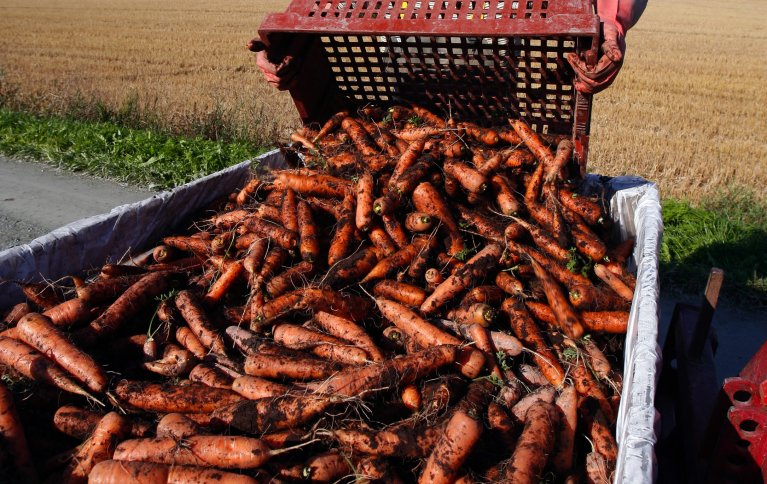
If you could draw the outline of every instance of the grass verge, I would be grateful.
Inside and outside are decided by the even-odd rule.
[[[46,161],[67,169],[153,188],[164,189],[182,184],[252,157],[263,151],[248,143],[235,141],[227,142],[212,141],[199,137],[191,138],[179,137],[147,129],[133,129],[106,122],[87,122],[55,117],[40,117],[0,108],[0,153]]]
[[[729,303],[758,307],[767,307],[767,208],[767,204],[758,202],[749,193],[725,193],[714,200],[697,207],[686,201],[668,200],[663,201],[664,237],[661,252],[661,283],[664,291],[669,289],[690,294],[702,294],[711,267],[719,267],[725,271],[723,295]]]

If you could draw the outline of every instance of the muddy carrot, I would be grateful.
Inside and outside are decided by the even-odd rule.
[[[290,390],[289,386],[281,384],[259,377],[248,375],[244,375],[233,380],[231,389],[248,399],[254,400],[281,395],[286,395]]]
[[[270,279],[265,286],[266,291],[272,298],[277,297],[287,292],[307,285],[309,279],[315,270],[315,266],[311,263],[306,261],[302,261],[286,270],[280,274]]]
[[[317,228],[314,222],[311,209],[307,203],[303,201],[299,201],[297,205],[297,219],[299,227],[299,236],[300,242],[299,249],[302,259],[309,262],[314,262],[318,260],[320,253],[319,241],[317,232]]]
[[[559,326],[570,338],[577,339],[583,335],[584,331],[583,325],[578,314],[572,307],[558,284],[544,268],[533,259],[531,257],[530,262],[539,280],[542,284],[547,299],[556,317]]]
[[[266,378],[296,380],[315,380],[327,378],[341,370],[344,366],[336,362],[322,360],[306,356],[302,357],[287,355],[270,355],[256,354],[247,356],[245,364],[245,371],[248,375]]]
[[[369,282],[369,281],[383,278],[395,270],[406,266],[412,262],[412,261],[428,242],[426,238],[421,237],[416,239],[411,243],[400,250],[382,260],[381,259],[362,280],[361,283]]]
[[[177,295],[175,301],[180,313],[201,343],[210,350],[216,353],[225,354],[226,350],[221,336],[210,321],[199,299],[192,292],[185,290],[181,290]]]
[[[350,254],[353,249],[355,224],[354,223],[354,213],[356,200],[352,192],[348,192],[344,198],[342,205],[341,215],[337,222],[336,226],[328,251],[328,265],[332,266]]]
[[[562,172],[567,163],[571,161],[574,148],[572,141],[568,139],[565,139],[559,142],[553,161],[550,165],[545,167],[546,171],[544,177],[544,183],[552,183],[558,179],[563,179]]]
[[[34,483],[38,482],[38,476],[32,462],[23,425],[19,419],[14,402],[13,395],[7,388],[4,383],[0,383],[0,438],[4,444],[4,450],[10,453],[12,469],[14,466],[18,478],[23,479],[24,482]]]
[[[633,300],[634,291],[619,278],[603,265],[601,264],[594,264],[594,273],[612,289],[617,294],[628,301]]]
[[[410,244],[410,239],[405,232],[398,220],[393,215],[383,215],[382,219],[385,231],[399,248],[402,249]]]
[[[62,482],[73,483],[85,483],[91,470],[100,462],[111,459],[116,446],[130,434],[130,422],[116,412],[110,412],[100,420],[89,439],[74,453],[70,464],[62,475]]]
[[[359,176],[357,183],[356,196],[356,215],[355,222],[357,228],[363,231],[369,231],[373,218],[373,201],[374,187],[375,183],[371,172],[367,171]]]
[[[332,315],[323,311],[319,311],[314,316],[314,322],[323,329],[332,335],[355,344],[367,352],[372,360],[378,362],[384,359],[382,353],[375,343],[363,329],[353,322],[347,319]]]
[[[281,190],[290,188],[302,195],[312,195],[327,198],[342,198],[351,188],[351,183],[343,179],[327,175],[305,175],[281,170],[275,178],[274,183],[275,187]]]
[[[534,483],[538,482],[553,450],[556,440],[556,431],[560,418],[558,409],[551,404],[542,402],[535,404],[527,411],[524,428],[518,440],[517,445],[506,469],[505,476],[506,482],[523,483]]]
[[[116,386],[114,391],[119,400],[134,407],[148,411],[167,413],[178,412],[182,413],[211,412],[220,406],[241,401],[243,397],[230,390],[209,387],[199,383],[190,383],[182,385],[177,385],[169,383],[157,383],[138,381],[121,380]]]
[[[381,227],[377,225],[373,225],[370,229],[368,235],[370,240],[376,248],[379,255],[379,259],[382,259],[391,255],[397,251],[401,247],[398,247],[386,231]]]
[[[433,222],[429,214],[417,212],[413,212],[406,215],[405,220],[405,228],[412,232],[424,232],[430,230],[433,226]]]
[[[390,280],[383,280],[376,284],[373,289],[373,293],[377,296],[393,300],[412,307],[417,307],[422,304],[426,297],[425,291],[419,287],[407,283]]]

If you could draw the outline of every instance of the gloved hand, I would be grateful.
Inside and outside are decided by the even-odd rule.
[[[293,86],[297,78],[296,74],[298,73],[297,63],[292,56],[286,55],[279,64],[274,64],[269,58],[268,53],[264,45],[256,39],[249,41],[248,49],[256,53],[256,63],[269,84],[281,91],[289,89]]]
[[[603,26],[603,42],[600,49],[603,54],[593,69],[589,68],[584,61],[574,53],[570,53],[566,58],[575,71],[576,75],[575,87],[577,91],[587,94],[597,93],[609,87],[615,79],[622,65],[626,46],[624,36],[617,26],[610,21],[604,21]]]

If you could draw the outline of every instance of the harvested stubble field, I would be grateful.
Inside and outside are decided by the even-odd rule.
[[[289,0],[150,1],[146,0],[0,0],[0,103],[10,108],[97,118],[107,113],[134,125],[162,126],[176,133],[199,134],[220,139],[244,138],[267,145],[298,122],[287,94],[274,92],[262,81],[244,45],[254,35],[264,13],[283,10]],[[767,74],[767,31],[762,20],[767,17],[767,4],[759,0],[731,3],[724,8],[720,1],[652,1],[639,23],[629,34],[626,66],[613,87],[596,97],[593,114],[590,171],[606,175],[635,174],[660,183],[663,196],[701,201],[727,191],[750,192],[758,201],[767,199],[767,95],[764,85]]]

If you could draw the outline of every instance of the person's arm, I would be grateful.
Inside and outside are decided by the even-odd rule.
[[[568,55],[568,60],[575,71],[576,75],[575,87],[578,91],[589,94],[600,92],[611,85],[621,68],[626,47],[625,40],[626,32],[636,23],[646,7],[647,0],[597,0],[597,12],[602,23],[603,42],[600,48],[602,55],[594,68],[589,70],[584,61],[574,54]]]

